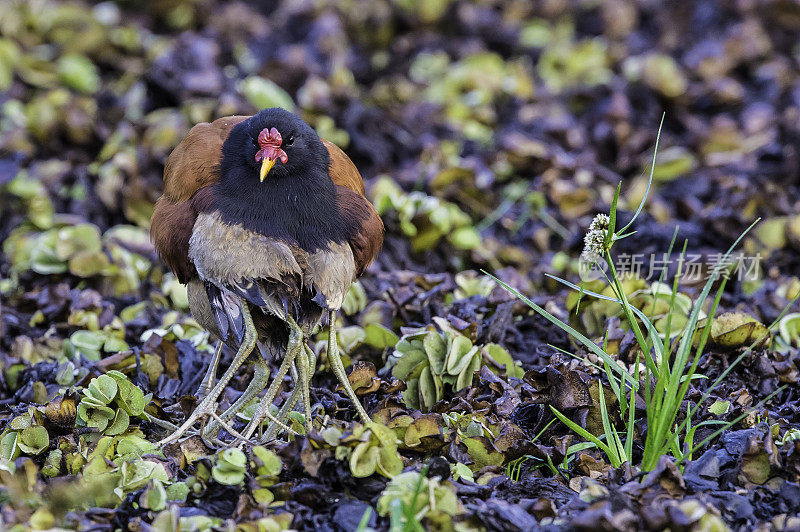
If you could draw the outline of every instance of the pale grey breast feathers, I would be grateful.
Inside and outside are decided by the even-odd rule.
[[[198,215],[189,244],[189,255],[202,279],[209,281],[221,288],[245,284],[263,279],[282,282],[295,277],[301,284],[300,288],[322,296],[324,301],[318,297],[314,299],[324,307],[333,310],[340,308],[351,283],[355,279],[356,267],[352,251],[347,243],[339,244],[331,243],[328,249],[309,253],[294,245],[247,230],[240,225],[229,225],[221,220],[218,212]],[[268,310],[279,317],[283,314],[279,306],[268,304]]]
[[[202,279],[209,280],[219,285],[236,284],[244,280],[267,279],[279,280],[288,275],[302,275],[303,272],[288,244],[250,231],[239,225],[231,225],[224,223],[218,213],[199,214],[195,223],[189,246],[189,255]]]
[[[351,284],[356,278],[356,266],[352,251],[348,243],[331,243],[328,250],[321,250],[311,253],[301,252],[306,254],[307,266],[304,272],[304,283],[317,289],[324,296],[325,301],[322,306],[332,310],[338,310],[341,306]]]

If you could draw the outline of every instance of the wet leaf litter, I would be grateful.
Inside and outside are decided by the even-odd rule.
[[[796,14],[785,2],[762,2],[757,9],[711,1],[676,7],[636,2],[524,4],[446,1],[345,4],[174,2],[154,4],[51,2],[2,6],[1,58],[0,255],[0,495],[5,525],[155,529],[177,521],[187,528],[224,527],[229,519],[247,529],[384,529],[418,518],[426,528],[507,530],[794,529],[799,504],[798,306],[784,310],[800,291],[800,221],[798,208]],[[309,343],[319,362],[310,390],[318,429],[305,436],[300,414],[288,419],[297,436],[241,452],[212,448],[197,436],[160,450],[161,420],[179,420],[196,406],[195,392],[215,345],[188,314],[185,288],[160,264],[149,242],[148,224],[168,154],[193,124],[273,106],[291,109],[352,157],[387,228],[385,250],[344,302],[338,340],[353,387],[373,421],[363,426],[329,368],[324,327]],[[745,258],[758,257],[759,271],[741,277],[732,262],[714,317],[697,323],[709,332],[675,421],[696,431],[647,470],[641,468],[648,423],[644,385],[633,394],[632,461],[614,469],[607,454],[555,417],[553,408],[606,444],[603,410],[625,446],[628,412],[613,389],[601,357],[480,272],[489,272],[603,348],[620,367],[644,379],[645,359],[634,329],[613,301],[573,291],[544,274],[580,283],[582,242],[596,214],[608,212],[621,179],[616,228],[626,226],[644,196],[662,112],[665,116],[650,193],[629,237],[614,243],[613,258],[628,302],[674,340],[721,256],[757,217],[762,219],[735,248]],[[225,408],[245,389],[253,373],[243,368],[220,398]],[[587,279],[583,288],[606,297],[619,297],[603,280]],[[242,410],[230,424],[239,431],[255,412]],[[684,240],[686,261],[677,273]]]

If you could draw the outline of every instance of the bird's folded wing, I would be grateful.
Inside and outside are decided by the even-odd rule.
[[[336,145],[323,139],[323,143],[329,154],[329,176],[336,186],[337,206],[345,224],[350,228],[350,236],[348,242],[351,248],[356,266],[356,277],[360,276],[366,268],[374,259],[382,247],[384,226],[378,214],[372,204],[366,199],[364,182],[356,167],[345,153]]]
[[[355,166],[346,154],[335,144],[322,138],[322,141],[329,154],[329,168],[328,172],[331,179],[335,185],[345,187],[362,196],[365,196],[365,189],[362,177]]]
[[[198,214],[190,200],[198,190],[214,183],[218,180],[216,168],[221,155],[222,145],[233,127],[249,117],[245,116],[229,116],[207,123],[196,124],[191,129],[169,156],[165,165],[163,194],[156,203],[151,223],[151,239],[158,254],[181,282],[187,282],[197,274],[188,256],[189,239]]]
[[[309,287],[314,295],[313,300],[322,308],[326,310],[338,310],[342,304],[351,284],[356,279],[356,265],[351,247],[346,243],[339,244],[331,242],[328,249],[320,250],[306,254],[307,265],[303,278],[304,286]]]
[[[165,196],[161,196],[156,202],[152,218],[150,234],[152,243],[161,259],[183,284],[196,277],[196,271],[188,256],[189,241],[197,214],[196,210],[190,201],[172,202]]]
[[[218,329],[220,338],[226,343],[233,339],[237,344],[241,342],[244,336],[244,332],[245,326],[241,309],[236,299],[232,297],[230,292],[220,288],[212,283],[206,281],[204,284],[212,313]]]
[[[221,157],[223,144],[235,125],[249,118],[249,116],[228,116],[216,120],[210,123],[200,123],[192,127],[176,148],[172,151],[165,164],[163,195],[172,202],[178,202],[187,200],[199,189],[217,182],[219,178],[216,171]]]
[[[350,229],[350,236],[347,243],[351,249],[356,268],[355,277],[360,276],[375,258],[381,249],[383,242],[384,225],[372,204],[363,196],[345,187],[337,186],[337,207],[342,218]]]

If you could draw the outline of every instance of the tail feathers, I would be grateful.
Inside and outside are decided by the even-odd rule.
[[[248,281],[243,280],[235,284],[228,285],[226,286],[230,291],[248,301],[258,307],[264,307],[267,303],[262,288],[259,282],[250,280]]]
[[[206,282],[205,285],[208,296],[220,334],[222,340],[227,343],[234,342],[239,345],[244,338],[245,326],[241,308],[235,297],[231,293],[222,290],[212,283]]]
[[[276,337],[274,326],[283,326],[290,316],[297,322],[307,336],[321,320],[327,306],[320,298],[325,299],[318,291],[315,298],[309,292],[298,292],[296,285],[288,282],[263,280],[243,281],[234,284],[218,285],[209,281],[203,282],[221,338],[227,345],[240,345],[244,337],[245,328],[241,305],[246,303],[254,313],[252,316],[261,334],[265,333],[272,337]],[[274,319],[279,321],[264,331],[264,320],[272,321]],[[258,308],[261,312],[256,311],[254,307]]]

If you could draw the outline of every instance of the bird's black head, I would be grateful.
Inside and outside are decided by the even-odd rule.
[[[298,116],[281,108],[267,108],[235,126],[223,144],[220,171],[221,182],[228,179],[245,180],[256,183],[287,179],[303,179],[322,172],[326,174],[329,161],[328,152],[316,132]],[[239,182],[239,186],[246,184]]]
[[[213,185],[211,203],[203,209],[220,212],[226,223],[242,225],[246,229],[268,236],[296,243],[303,249],[314,250],[327,247],[331,241],[340,243],[347,240],[349,230],[338,212],[335,186],[329,174],[330,154],[315,131],[298,116],[279,108],[268,108],[234,126],[223,144],[219,172],[219,181]]]

